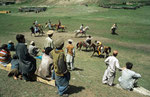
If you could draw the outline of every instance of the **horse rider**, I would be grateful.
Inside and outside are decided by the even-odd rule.
[[[58,27],[59,29],[61,25],[61,21],[59,19],[58,23]]]
[[[84,32],[83,31],[83,23],[80,27],[80,33]]]
[[[48,27],[50,31],[52,29],[51,25],[51,21],[49,19],[47,24],[46,22],[45,24],[45,28],[47,28]]]
[[[87,46],[90,46],[91,44],[92,38],[94,38],[89,35],[86,39],[85,42]]]
[[[104,52],[104,47],[100,41],[97,41],[97,45],[98,55],[102,55],[100,54]]]
[[[115,32],[118,27],[117,28],[117,23],[113,24],[113,26],[111,28],[111,34],[116,34],[116,32]]]

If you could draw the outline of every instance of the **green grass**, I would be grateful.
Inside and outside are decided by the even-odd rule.
[[[101,8],[95,5],[91,5],[87,7],[81,5],[55,6],[49,7],[47,11],[36,14],[37,13],[22,13],[18,12],[19,6],[25,6],[26,4],[31,5],[27,2],[23,4],[14,5],[10,6],[0,6],[0,10],[9,10],[13,12],[9,14],[0,14],[0,24],[1,22],[0,31],[0,45],[7,42],[9,40],[13,40],[16,44],[15,35],[18,33],[30,33],[29,29],[32,24],[34,20],[38,20],[39,23],[44,25],[50,18],[53,24],[58,23],[59,18],[63,25],[67,26],[67,32],[70,34],[74,34],[73,30],[79,29],[81,24],[87,25],[91,28],[87,33],[92,36],[97,38],[102,41],[104,45],[111,46],[112,50],[117,49],[119,52],[118,58],[120,62],[121,67],[125,66],[125,64],[128,60],[134,64],[133,70],[141,74],[142,78],[139,81],[139,85],[149,90],[150,90],[149,78],[150,72],[149,64],[150,60],[150,50],[136,47],[132,46],[132,44],[137,45],[142,45],[146,46],[146,47],[150,45],[150,12],[149,14],[150,7],[146,6],[136,10],[111,9],[107,9]],[[133,92],[130,92],[106,86],[101,84],[102,77],[106,67],[104,63],[104,59],[95,57],[90,57],[93,52],[85,52],[76,50],[75,67],[81,69],[76,71],[71,72],[72,76],[70,83],[72,88],[71,91],[71,97],[86,97],[84,96],[93,97],[145,97],[141,95]],[[6,77],[7,72],[0,70],[0,97],[49,97],[47,96],[53,97],[57,97],[55,91],[58,90],[54,87],[35,82],[24,82],[20,80],[16,81],[11,78]],[[114,36],[110,34],[110,28],[114,22],[118,24],[118,28],[117,33],[120,35]],[[117,79],[121,73],[117,72],[117,76],[114,83],[118,83]],[[43,46],[42,44],[36,44],[38,45]],[[104,38],[107,40],[102,40]],[[38,60],[38,64],[40,63]],[[29,42],[29,40],[26,41]]]

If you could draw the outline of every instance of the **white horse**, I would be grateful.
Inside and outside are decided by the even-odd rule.
[[[82,33],[80,30],[76,30],[73,32],[77,33],[75,35],[76,38],[78,35],[78,34],[82,34],[83,36],[83,33],[86,37],[86,31],[90,29],[89,28],[87,25],[85,28],[84,27]]]

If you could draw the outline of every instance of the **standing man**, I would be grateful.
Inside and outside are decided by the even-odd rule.
[[[55,75],[56,85],[58,89],[58,94],[61,96],[68,97],[68,94],[66,92],[68,89],[70,77],[70,73],[67,68],[66,59],[63,49],[64,45],[64,40],[61,38],[60,38],[56,40],[55,44],[55,48],[52,52],[53,60]]]
[[[113,84],[115,77],[116,73],[116,69],[117,69],[121,70],[118,59],[115,57],[118,55],[118,51],[116,50],[113,51],[113,56],[109,56],[104,62],[105,62],[107,66],[107,70],[106,68],[105,72],[103,76],[102,83],[105,84],[109,84],[107,85],[112,86],[115,84]]]
[[[25,44],[25,39],[24,35],[20,34],[17,34],[16,37],[17,42],[18,40],[18,44],[16,46],[16,53],[18,57],[19,63],[19,71],[22,75],[22,76],[25,81],[29,81],[33,80],[35,71],[36,69],[36,60],[31,56],[30,55],[28,52],[27,46]]]
[[[72,44],[73,40],[69,39],[68,40],[68,45],[66,47],[66,56],[67,66],[69,66],[69,69],[73,70],[74,68],[74,61],[75,53],[75,49],[73,45]]]
[[[121,77],[119,77],[118,81],[120,82],[120,86],[124,89],[129,90],[133,90],[133,88],[137,86],[137,82],[138,78],[142,77],[141,76],[140,74],[136,73],[135,72],[131,70],[133,65],[132,63],[128,62],[126,64],[126,69],[125,67],[122,71],[122,73]]]
[[[48,36],[45,40],[44,49],[48,47],[52,47],[50,48],[54,49],[54,44],[52,38],[54,30],[53,32],[53,30],[49,30],[47,33]]]

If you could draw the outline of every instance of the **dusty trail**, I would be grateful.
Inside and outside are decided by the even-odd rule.
[[[98,37],[94,36],[93,39],[92,43],[93,42],[96,40],[100,40],[105,46],[105,43],[114,44],[125,47],[134,49],[143,50],[149,52],[150,52],[150,45],[143,44],[139,44],[131,43],[122,42],[115,40],[110,39],[102,37]],[[86,37],[75,38],[74,35],[76,35],[68,32],[55,32],[53,36],[53,40],[55,40],[61,37],[63,37],[65,40],[65,44],[66,44],[68,39],[73,39],[74,42],[73,43],[75,46],[77,42],[85,40]],[[25,36],[27,40],[28,43],[33,40],[33,42],[34,40],[36,44],[42,48],[43,48],[44,44],[44,41],[47,36],[46,34],[43,36],[37,37],[31,36],[30,32],[26,32]]]

